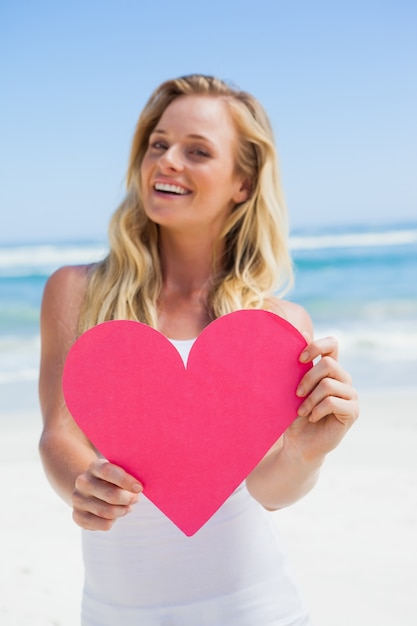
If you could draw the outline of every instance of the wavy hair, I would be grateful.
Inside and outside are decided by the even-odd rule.
[[[272,129],[265,110],[254,97],[214,77],[202,75],[190,75],[164,82],[153,93],[144,107],[137,124],[132,144],[126,179],[127,192],[125,198],[112,217],[109,228],[110,251],[107,258],[90,269],[87,291],[80,317],[79,328],[81,332],[101,322],[113,319],[128,319],[142,321],[157,329],[158,321],[158,301],[160,296],[162,281],[158,242],[159,227],[146,216],[141,200],[140,171],[150,136],[165,110],[175,98],[188,95],[219,97],[226,103],[237,132],[238,140],[235,169],[251,183],[250,197],[235,207],[225,225],[213,255],[213,274],[207,300],[207,307],[211,320],[238,309],[267,308],[268,301],[273,295],[282,296],[292,284],[292,265],[288,249],[288,235],[287,214],[280,183],[278,163]],[[222,250],[222,258],[216,260],[216,250]]]

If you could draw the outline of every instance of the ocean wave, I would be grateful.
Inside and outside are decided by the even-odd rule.
[[[366,327],[351,329],[342,328],[337,326],[319,327],[316,328],[316,336],[333,336],[337,338],[342,353],[359,358],[381,362],[386,361],[401,361],[408,362],[417,360],[417,331],[413,331],[413,327],[411,324],[403,329],[397,328],[392,328],[381,326],[376,328]]]
[[[394,230],[382,232],[370,232],[335,234],[325,234],[313,236],[293,236],[290,240],[290,246],[292,250],[311,250],[335,248],[355,248],[397,246],[408,245],[417,243],[417,229],[406,229],[402,230]]]
[[[47,244],[0,247],[0,275],[13,277],[37,274],[48,274],[55,269],[63,265],[91,263],[102,259],[107,253],[107,248],[104,244],[98,243],[92,244],[67,244],[63,245]]]
[[[30,336],[22,336],[16,335],[0,336],[0,384],[7,384],[26,381],[34,381],[38,378],[39,370],[40,340],[39,334],[35,334]]]
[[[107,245],[102,242],[86,243],[75,243],[55,244],[57,243],[0,246],[0,275],[14,277],[26,275],[48,274],[59,266],[70,264],[80,264],[96,262],[104,257],[108,251]],[[411,227],[409,228],[395,228],[383,231],[319,233],[315,234],[295,234],[290,237],[290,247],[292,251],[324,250],[338,248],[367,248],[402,246],[417,244],[417,228]]]

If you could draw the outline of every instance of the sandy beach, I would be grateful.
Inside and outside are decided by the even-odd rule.
[[[415,568],[417,561],[417,465],[415,451],[417,447],[417,390],[361,394],[362,416],[340,447],[329,456],[318,484],[312,493],[292,507],[272,514],[286,539],[290,557],[317,626],[414,626],[417,613]],[[36,411],[24,414],[1,415],[0,475],[3,492],[2,506],[0,623],[4,626],[77,626],[83,575],[79,531],[72,521],[69,508],[59,500],[45,479],[37,451],[37,441],[40,430],[40,417]]]

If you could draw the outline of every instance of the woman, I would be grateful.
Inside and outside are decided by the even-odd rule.
[[[124,470],[102,459],[74,422],[65,405],[61,389],[62,368],[69,349],[81,332],[108,319],[134,319],[150,324],[168,337],[186,358],[193,341],[212,320],[231,311],[250,308],[267,309],[285,318],[309,338],[314,335],[310,318],[300,306],[280,299],[291,282],[291,264],[287,247],[286,219],[271,128],[264,110],[253,97],[211,77],[192,75],[161,84],[147,103],[136,127],[127,175],[127,195],[110,223],[110,254],[103,262],[90,266],[64,267],[51,276],[45,289],[41,317],[42,349],[40,381],[40,398],[45,423],[40,445],[45,470],[54,488],[72,508],[74,521],[82,528],[85,571],[83,618],[84,626],[176,624],[180,625],[301,626],[310,623],[287,568],[269,512],[296,502],[313,487],[326,454],[339,443],[358,415],[356,396],[349,376],[337,362],[337,344],[333,338],[310,341],[299,359],[316,362],[300,383],[297,393],[303,400],[296,420],[242,484],[195,536],[187,538],[141,494],[142,485]]]

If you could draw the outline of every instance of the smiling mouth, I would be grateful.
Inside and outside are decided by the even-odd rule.
[[[179,195],[187,195],[191,193],[190,191],[180,186],[172,184],[164,183],[155,183],[154,190],[160,192],[168,194]]]

